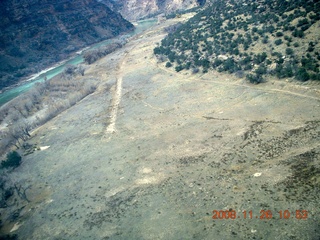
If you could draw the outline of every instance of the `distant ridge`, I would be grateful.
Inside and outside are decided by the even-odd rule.
[[[184,10],[196,7],[205,3],[205,0],[187,0],[189,1],[183,0],[98,0],[108,6],[113,10],[120,12],[122,16],[130,21],[134,21],[139,19],[146,18],[160,14],[168,14],[174,12],[178,10]]]

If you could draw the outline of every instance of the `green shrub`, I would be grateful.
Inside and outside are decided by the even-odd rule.
[[[217,58],[216,58],[213,63],[213,66],[216,67],[220,66],[223,62],[223,61]]]
[[[289,42],[292,42],[292,38],[286,35],[285,37],[284,35],[284,39]]]
[[[199,72],[199,68],[192,68],[192,74],[195,74]]]
[[[271,65],[272,63],[273,62],[269,59],[267,59],[266,62],[267,65]]]
[[[275,70],[275,73],[277,77],[281,79],[282,78],[293,77],[294,75],[293,70],[294,72],[294,65],[293,65],[289,63],[288,63],[284,65],[278,65]]]
[[[172,64],[171,62],[167,62],[165,66],[165,67],[169,68],[173,65]]]
[[[21,162],[21,157],[18,152],[14,151],[13,151],[9,153],[8,153],[6,158],[7,159],[1,162],[1,167],[4,168],[11,168],[9,167],[15,168],[19,166]]]
[[[228,71],[229,73],[233,73],[238,70],[240,70],[236,63],[233,59],[229,58],[227,60],[223,62],[223,69],[224,71]]]
[[[299,43],[297,42],[296,42],[292,45],[297,48],[298,46],[299,48]]]
[[[257,27],[253,27],[252,30],[253,33],[258,31],[258,28]]]
[[[315,80],[320,80],[320,73],[315,74],[315,73],[311,74],[310,75],[310,79]]]
[[[268,42],[268,38],[266,37],[265,36],[262,40],[262,41],[263,44],[267,44]]]
[[[292,33],[292,36],[302,38],[304,36],[304,32],[300,30],[295,29]]]
[[[156,49],[155,47],[153,51],[155,55],[163,53],[162,52],[160,47],[156,47]]]
[[[252,70],[253,68],[252,64],[248,63],[250,64],[246,64],[243,68],[243,70],[248,71],[248,70]]]
[[[267,73],[267,68],[264,66],[262,65],[258,67],[255,71],[256,74],[258,75],[262,75]]]
[[[252,74],[248,74],[247,73],[246,78],[250,83],[254,84],[258,84],[264,82],[264,80],[260,74],[254,74],[256,75]]]
[[[294,52],[292,48],[286,48],[286,54],[288,55],[292,55]]]
[[[301,27],[301,31],[303,31],[303,32],[310,28],[311,24],[307,24],[309,25],[305,25]]]
[[[260,54],[255,55],[253,60],[255,64],[260,64],[264,62],[267,57],[267,56],[266,52],[263,52]]]
[[[276,39],[274,43],[277,45],[283,44],[282,43],[282,39],[277,39],[277,41]]]
[[[188,70],[189,70],[192,64],[189,60],[185,65],[185,69]]]
[[[313,52],[315,48],[313,46],[309,46],[307,50],[309,52]]]
[[[178,72],[182,71],[184,68],[183,66],[179,65],[175,67],[175,71]]]
[[[310,80],[309,79],[310,77],[308,73],[305,68],[299,68],[298,71],[297,71],[295,76],[297,80],[304,81]]]
[[[309,23],[308,19],[304,18],[304,19],[299,20],[297,26],[298,27],[300,27]]]

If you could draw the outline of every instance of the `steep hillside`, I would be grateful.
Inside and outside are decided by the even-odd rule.
[[[1,19],[0,26],[1,31],[0,40],[0,89],[16,82],[21,77],[33,73],[42,69],[52,63],[60,60],[66,57],[71,53],[90,44],[115,36],[122,32],[128,31],[133,29],[133,25],[121,17],[121,15],[112,11],[103,4],[93,0],[62,0],[52,1],[48,0],[44,1],[34,0],[2,0],[0,10]]]
[[[189,1],[181,0],[100,0],[112,9],[121,13],[123,17],[129,20],[135,20],[146,17],[161,13],[169,13],[173,12],[177,10],[183,10],[191,8],[196,7],[205,3],[205,0],[187,0]]]
[[[166,66],[169,67],[173,66],[178,71],[191,69],[194,73],[200,70],[204,72],[214,68],[221,72],[237,73],[240,77],[246,75],[250,82],[258,83],[263,81],[263,75],[271,74],[281,78],[295,78],[302,81],[311,79],[320,80],[319,66],[320,56],[319,30],[320,18],[320,3],[316,1],[297,1],[263,0],[259,1],[247,0],[216,0],[211,2],[205,10],[199,13],[175,32],[168,35],[153,52],[158,55],[165,55],[168,59]]]

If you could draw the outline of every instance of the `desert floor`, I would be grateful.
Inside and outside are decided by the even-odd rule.
[[[155,27],[134,38],[123,48],[87,67],[85,77],[99,78],[100,83],[98,90],[35,131],[29,142],[46,148],[26,156],[22,165],[11,174],[24,188],[29,187],[26,193],[30,201],[22,201],[7,211],[16,211],[15,221],[7,221],[3,231],[15,233],[22,239],[208,239],[317,239],[320,235],[319,223],[320,149],[320,86],[315,83],[302,84],[290,81],[270,79],[265,84],[253,85],[233,76],[212,71],[205,74],[177,73],[172,69],[165,68],[163,63],[158,63],[153,53],[153,49],[165,35],[163,27],[177,20],[170,20]],[[236,210],[236,219],[212,219],[214,210]],[[290,211],[289,219],[280,218],[280,211]],[[307,212],[306,219],[296,219],[296,209],[297,217]]]

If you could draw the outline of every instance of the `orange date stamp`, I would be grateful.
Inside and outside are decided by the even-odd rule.
[[[270,211],[272,210],[260,210],[259,214],[253,214],[255,213],[251,210],[247,211],[248,210],[245,210],[241,212],[237,212],[234,210],[231,209],[227,210],[213,210],[213,214],[212,219],[222,220],[223,219],[232,219],[230,220],[239,219],[258,219],[262,220],[279,219],[291,219],[306,220],[308,217],[308,211],[306,210],[298,210],[292,211],[286,210],[282,210],[275,212]]]

